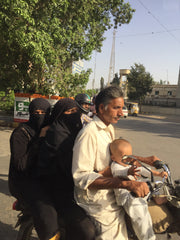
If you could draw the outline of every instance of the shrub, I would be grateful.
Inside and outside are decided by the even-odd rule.
[[[15,101],[14,91],[10,91],[7,93],[3,91],[0,91],[0,111],[3,111],[7,113],[12,113],[14,109],[14,99]]]

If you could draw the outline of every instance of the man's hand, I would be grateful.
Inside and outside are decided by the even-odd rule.
[[[143,182],[133,181],[128,181],[128,186],[126,187],[128,191],[129,190],[131,192],[136,193],[134,194],[138,197],[145,197],[149,192],[150,191],[148,186],[147,183]]]
[[[168,177],[168,173],[165,171],[161,171],[163,172],[160,172],[159,176],[163,178],[163,177],[167,178]]]

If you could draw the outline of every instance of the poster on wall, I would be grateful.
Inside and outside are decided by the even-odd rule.
[[[29,98],[27,97],[15,97],[14,108],[14,121],[17,122],[24,122],[29,120],[29,110],[28,112],[29,106]]]

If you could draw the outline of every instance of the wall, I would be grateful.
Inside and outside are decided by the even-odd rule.
[[[161,107],[157,106],[142,105],[141,108],[141,112],[144,113],[142,112],[147,113],[153,113],[163,115],[163,114],[166,115],[175,115],[180,116],[180,108]]]

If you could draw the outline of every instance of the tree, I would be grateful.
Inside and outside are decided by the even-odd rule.
[[[104,89],[104,79],[105,78],[101,77],[100,82],[100,90]]]
[[[104,38],[103,36],[104,32],[114,26],[116,28],[122,24],[129,23],[132,17],[134,10],[130,7],[129,3],[124,3],[124,0],[108,1],[110,0],[98,0],[94,1],[84,0],[25,0],[0,0],[0,50],[1,54],[0,63],[0,87],[5,90],[8,88],[12,89],[16,88],[28,92],[50,93],[59,89],[61,89],[62,94],[68,94],[66,90],[70,91],[74,87],[78,86],[81,79],[81,87],[84,87],[88,81],[90,71],[82,73],[86,76],[84,80],[80,77],[71,74],[72,62],[81,59],[89,60],[93,50],[100,52]],[[66,86],[71,85],[70,89]]]
[[[152,91],[153,79],[149,72],[146,72],[145,67],[141,64],[139,64],[135,63],[134,66],[131,66],[130,73],[127,77],[128,83],[128,97],[129,99],[138,100],[140,104],[140,106],[142,102],[147,93]]]
[[[119,86],[120,82],[120,78],[118,77],[118,73],[115,73],[115,75],[111,83],[110,84],[112,85]]]
[[[83,92],[87,93],[90,97],[91,97],[95,96],[97,94],[99,90],[100,89],[89,89]]]

